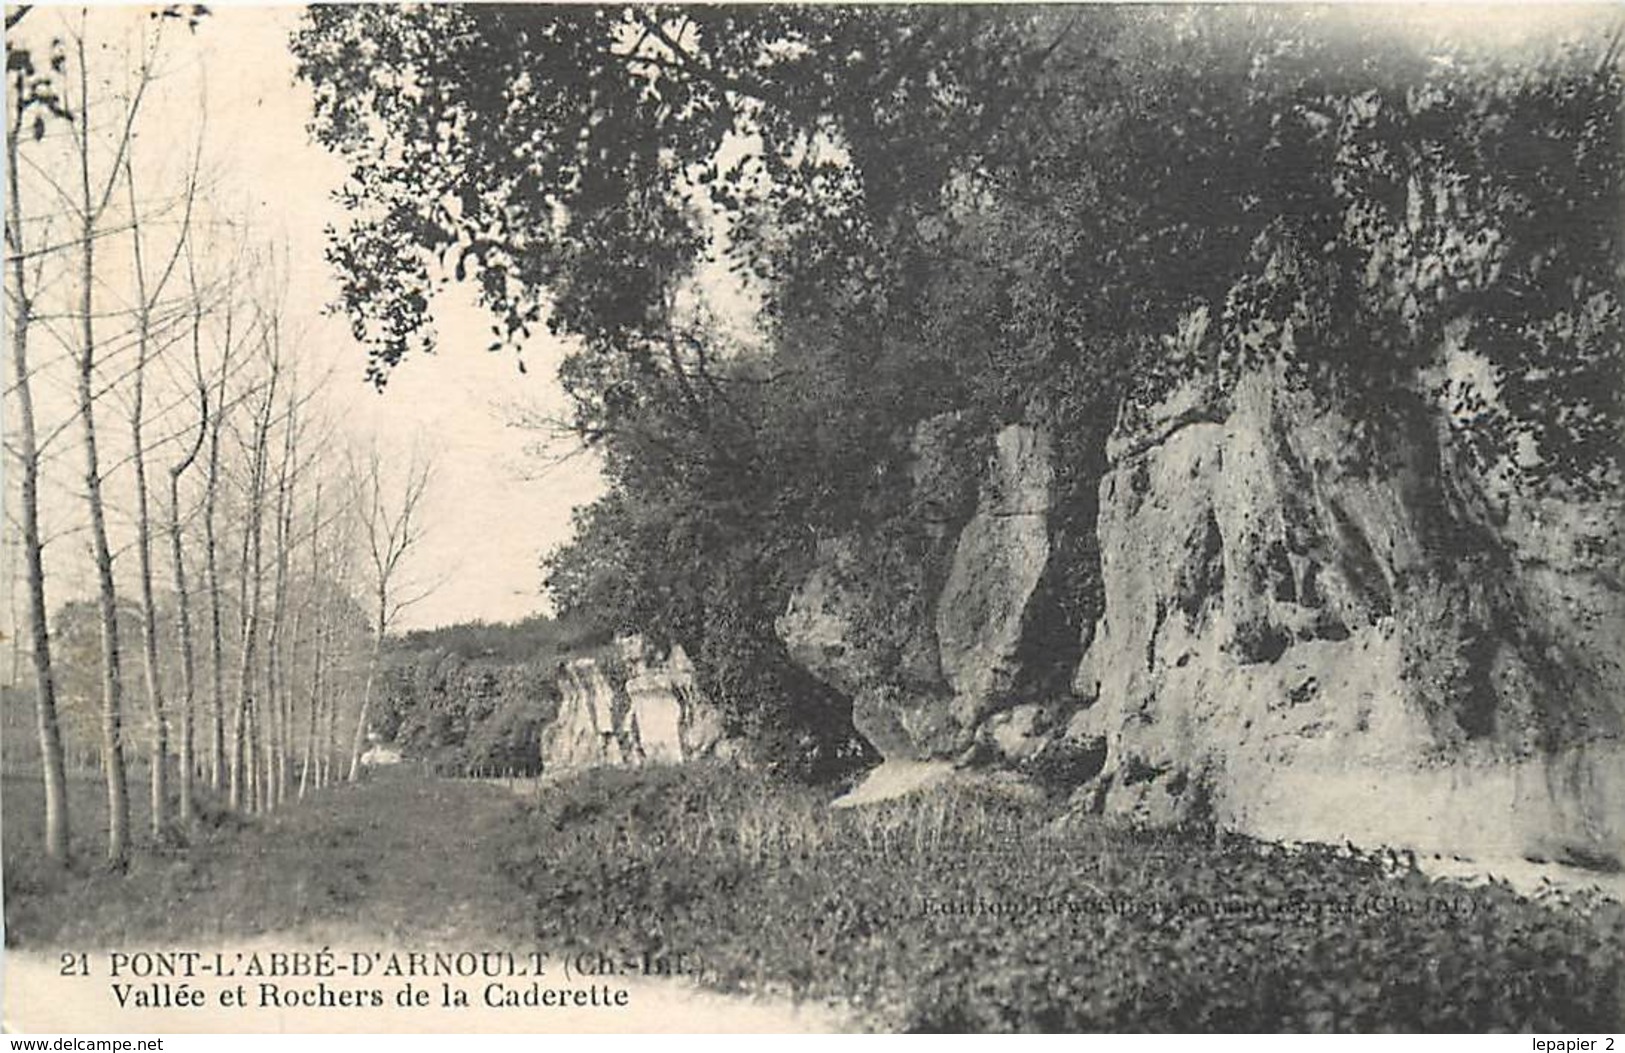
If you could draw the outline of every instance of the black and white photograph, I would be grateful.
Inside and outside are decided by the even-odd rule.
[[[1536,1035],[1534,1049],[1606,1051],[1625,1024],[1625,9],[1615,4],[113,4],[5,6],[3,543],[0,547],[0,1026],[31,1035],[767,1033]]]

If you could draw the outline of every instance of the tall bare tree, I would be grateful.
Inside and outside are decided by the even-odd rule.
[[[388,484],[379,447],[374,443],[351,469],[356,479],[360,532],[365,551],[373,613],[371,651],[350,754],[348,780],[358,779],[373,692],[379,669],[384,638],[402,610],[430,595],[433,585],[409,591],[403,579],[404,563],[423,536],[423,502],[433,474],[433,461],[414,448],[397,492]]]
[[[37,139],[44,134],[45,116],[61,109],[48,78],[35,69],[31,54],[14,47],[8,36],[6,50],[11,78],[6,141],[8,208],[5,225],[5,246],[8,253],[14,387],[18,408],[13,451],[20,471],[20,505],[22,554],[27,585],[30,652],[35,684],[36,724],[41,754],[45,807],[45,852],[49,858],[65,862],[70,852],[70,820],[66,790],[65,766],[49,631],[42,534],[39,511],[40,454],[33,398],[29,340],[34,308],[33,292],[38,286],[38,269],[29,274],[30,247],[24,225],[19,173],[24,125],[33,116],[32,133]],[[8,12],[5,29],[12,30],[24,12]],[[60,71],[61,58],[53,55],[51,65]]]
[[[149,702],[152,739],[150,773],[151,829],[156,840],[165,837],[168,820],[169,723],[159,662],[159,623],[154,585],[152,538],[145,429],[148,366],[161,341],[157,312],[187,243],[196,199],[199,154],[195,153],[182,195],[182,215],[178,232],[155,278],[147,273],[147,246],[144,234],[143,203],[138,199],[133,150],[124,150],[124,173],[129,205],[128,217],[135,292],[134,316],[136,352],[130,420],[135,488],[138,571],[141,611],[145,684]]]
[[[218,792],[223,789],[229,776],[226,758],[226,704],[222,569],[220,565],[217,529],[222,473],[222,441],[229,383],[233,370],[233,356],[237,346],[235,328],[237,300],[227,295],[223,305],[223,337],[214,383],[216,413],[207,424],[207,449],[202,516],[204,540],[205,586],[209,599],[210,722],[208,769],[211,790]]]
[[[93,157],[104,144],[93,133],[86,19],[82,13],[78,30],[73,36],[78,82],[78,117],[74,147],[78,184],[73,206],[78,227],[80,340],[77,361],[77,402],[83,437],[85,491],[97,581],[101,639],[102,745],[109,809],[107,857],[113,864],[122,864],[128,855],[130,842],[128,789],[123,746],[123,683],[113,553],[109,542],[95,414],[98,349],[96,326],[96,250],[102,221],[119,181],[141,103],[152,77],[152,51],[144,50],[136,62],[135,85],[121,115],[122,128],[113,132],[114,161],[99,188],[92,174]]]
[[[282,366],[278,321],[273,313],[267,317],[262,347],[266,364],[266,374],[254,413],[244,452],[249,459],[239,565],[239,644],[237,681],[229,752],[230,770],[228,800],[233,810],[253,805],[257,792],[255,735],[262,722],[256,697],[257,666],[264,579],[264,520],[267,462]]]
[[[342,741],[339,717],[344,699],[350,695],[354,685],[350,660],[354,639],[350,617],[352,609],[350,592],[355,566],[354,553],[358,529],[354,487],[349,487],[345,498],[328,522],[333,523],[323,577],[322,600],[327,632],[323,640],[323,662],[318,695],[320,708],[315,780],[316,786],[327,786],[338,777],[346,744]]]
[[[302,799],[312,786],[312,770],[316,758],[325,648],[328,623],[327,607],[323,602],[321,545],[322,527],[322,480],[318,477],[314,486],[311,506],[309,581],[308,603],[313,608],[314,620],[311,629],[309,668],[310,678],[307,697],[305,734],[301,750],[297,796]]]
[[[196,672],[194,631],[191,616],[191,600],[183,542],[183,519],[181,511],[181,478],[197,461],[211,427],[211,388],[202,353],[205,305],[192,251],[188,244],[187,265],[191,312],[189,329],[193,386],[197,405],[197,423],[189,443],[183,445],[179,458],[167,465],[167,530],[181,664],[181,693],[179,701],[180,733],[178,765],[179,780],[178,810],[181,823],[191,823],[195,812],[195,725]]]
[[[282,449],[277,474],[275,499],[273,509],[273,578],[270,622],[266,642],[266,694],[268,746],[265,757],[268,808],[277,806],[287,792],[292,714],[287,692],[286,650],[289,636],[298,637],[298,610],[290,634],[288,625],[291,552],[294,544],[293,525],[296,490],[301,467],[297,456],[306,421],[301,413],[311,394],[301,388],[297,371],[290,371],[287,401],[282,417]]]

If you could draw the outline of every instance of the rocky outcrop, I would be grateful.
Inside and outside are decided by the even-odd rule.
[[[912,435],[916,508],[957,510],[930,519],[909,565],[883,583],[874,577],[876,539],[853,535],[821,540],[816,565],[776,625],[794,660],[852,699],[855,726],[890,761],[1010,766],[1057,786],[1077,786],[1078,807],[1153,825],[1200,819],[1268,837],[1395,844],[1430,850],[1599,862],[1625,857],[1625,651],[1625,602],[1617,508],[1513,499],[1470,470],[1452,447],[1445,415],[1422,401],[1393,400],[1380,427],[1332,414],[1279,367],[1262,367],[1215,392],[1191,384],[1121,420],[1107,447],[1096,525],[1103,604],[1065,660],[1082,655],[1067,686],[1031,674],[1034,661],[1054,661],[1046,584],[1084,570],[1062,565],[1053,453],[1043,429],[1017,423],[997,431],[961,494],[942,480],[948,440],[972,448],[945,417],[928,422]]]
[[[903,609],[863,570],[866,538],[840,537],[820,540],[816,566],[775,625],[793,660],[852,699],[854,727],[887,758],[922,760],[956,755],[971,745],[984,718],[1015,703],[1019,651],[1031,614],[1031,605],[1050,557],[1048,514],[1054,494],[1049,439],[1042,430],[1023,425],[1009,425],[995,434],[979,481],[950,466],[967,458],[969,444],[952,430],[959,418],[951,415],[925,422],[912,437],[912,480],[923,526],[921,550],[890,586],[894,593],[913,598],[916,607]]]
[[[885,756],[920,760],[950,752],[956,739],[947,689],[943,682],[930,623],[923,618],[903,618],[898,641],[874,631],[873,604],[879,600],[861,571],[855,541],[845,538],[820,540],[816,567],[775,624],[792,660],[851,700],[853,726]]]
[[[1009,426],[997,433],[977,508],[959,535],[947,580],[935,610],[935,626],[943,676],[952,692],[954,725],[969,729],[1008,703],[1020,672],[1017,659],[1031,604],[1050,556],[1049,517],[1053,495],[1053,472],[1048,437],[1043,431],[1023,426]]]
[[[541,737],[544,771],[567,771],[591,767],[683,762],[731,754],[732,744],[726,737],[720,713],[705,698],[696,684],[694,665],[679,644],[662,659],[651,655],[641,636],[618,639],[614,656],[578,658],[559,666],[557,683],[561,699],[557,717]]]
[[[609,764],[625,763],[629,756],[626,746],[623,713],[618,713],[614,689],[595,659],[579,658],[559,665],[557,679],[560,702],[556,718],[542,731],[541,748],[544,771],[572,770]]]
[[[663,661],[651,659],[644,641],[638,636],[621,640],[623,660],[627,663],[628,675],[624,688],[629,702],[628,727],[633,750],[640,760],[658,763],[678,763],[717,755],[719,751],[726,752],[727,745],[720,713],[705,699],[696,682],[694,665],[680,644],[674,644]]]
[[[1508,522],[1531,512],[1500,507],[1454,459],[1427,407],[1392,407],[1390,427],[1375,434],[1327,412],[1275,370],[1243,377],[1224,405],[1193,413],[1189,389],[1113,440],[1101,493],[1100,543],[1106,607],[1073,684],[1082,704],[1067,725],[1072,737],[1101,739],[1107,760],[1089,795],[1100,810],[1158,824],[1200,814],[1230,827],[1274,837],[1397,844],[1470,853],[1586,859],[1617,857],[1625,847],[1625,779],[1618,745],[1625,688],[1619,660],[1625,609],[1604,568],[1558,559],[1556,533],[1522,537]]]

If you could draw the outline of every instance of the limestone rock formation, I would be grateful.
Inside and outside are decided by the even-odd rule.
[[[561,699],[557,717],[544,732],[541,744],[545,771],[566,771],[597,766],[680,762],[731,755],[732,744],[726,736],[720,713],[706,700],[696,684],[694,666],[680,645],[675,645],[664,659],[652,658],[641,636],[618,639],[616,661],[586,657],[560,664],[557,681]]]
[[[872,622],[871,605],[877,600],[858,566],[855,545],[847,539],[837,538],[819,542],[817,564],[775,626],[792,659],[853,701],[852,723],[884,756],[922,759],[951,751],[955,738],[946,686],[942,682],[931,625],[925,618],[904,619],[900,628],[905,636],[892,650],[878,633],[862,628]]]
[[[625,736],[615,705],[614,690],[596,661],[590,658],[579,658],[559,665],[557,680],[560,702],[556,718],[543,730],[541,748],[544,771],[574,770],[626,761]]]
[[[1140,426],[1115,435],[1101,492],[1099,533],[1106,606],[1073,686],[1085,703],[1068,724],[1071,735],[1101,737],[1108,755],[1092,797],[1106,811],[1157,824],[1203,813],[1230,827],[1274,837],[1397,844],[1470,853],[1583,859],[1617,857],[1625,846],[1625,782],[1618,743],[1625,693],[1618,644],[1625,636],[1617,566],[1559,562],[1559,532],[1520,537],[1507,520],[1532,514],[1528,505],[1500,506],[1453,456],[1426,407],[1396,408],[1392,429],[1373,435],[1322,409],[1277,370],[1243,377],[1224,406],[1203,406],[1185,389]],[[1588,550],[1582,529],[1565,542]]]
[[[1050,554],[1048,517],[1052,498],[1053,473],[1048,438],[1042,431],[1018,425],[1004,428],[998,433],[977,509],[959,536],[948,577],[936,610],[935,624],[943,674],[953,692],[955,724],[970,728],[1007,701],[1018,676],[1017,654],[1027,620],[1028,605],[1037,589]]]
[[[721,710],[709,701],[697,684],[695,666],[681,644],[673,644],[663,664],[680,707],[678,734],[681,761],[711,758],[733,758],[736,744],[728,736]]]
[[[1010,424],[996,433],[980,479],[956,478],[951,464],[964,455],[965,438],[954,434],[955,415],[925,421],[910,443],[915,503],[925,520],[926,549],[899,591],[925,600],[919,611],[891,612],[895,635],[889,638],[872,627],[878,609],[897,606],[860,569],[861,538],[821,539],[815,568],[775,625],[793,660],[853,700],[853,725],[887,758],[921,760],[954,756],[971,746],[983,718],[1018,701],[1012,694],[1019,670],[1017,656],[1030,615],[1030,605],[1050,557],[1048,514],[1054,490],[1048,437],[1039,428]]]
[[[720,713],[705,698],[696,683],[694,665],[680,644],[675,644],[663,661],[651,660],[646,643],[640,636],[622,638],[620,646],[629,671],[625,686],[630,705],[630,740],[640,759],[657,763],[677,763],[713,756],[728,750]]]
[[[1450,438],[1447,416],[1421,399],[1395,401],[1379,428],[1330,412],[1281,366],[1255,368],[1223,389],[1190,383],[1120,421],[1107,447],[1096,530],[1104,605],[1065,660],[1081,655],[1069,688],[1029,675],[1054,633],[1040,600],[1046,583],[1084,569],[1061,565],[1052,448],[1041,428],[1006,425],[958,497],[943,471],[954,419],[930,420],[913,434],[915,507],[948,511],[928,521],[925,550],[885,584],[864,573],[873,540],[856,535],[822,540],[815,566],[776,625],[793,658],[853,701],[854,723],[888,761],[1013,767],[1055,787],[1076,786],[1079,806],[1152,825],[1198,819],[1265,836],[1603,863],[1625,857],[1625,596],[1619,507],[1521,499],[1478,476]]]

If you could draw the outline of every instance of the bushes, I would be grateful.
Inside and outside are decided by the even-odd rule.
[[[390,655],[384,671],[375,725],[384,737],[440,774],[455,775],[498,773],[534,774],[540,763],[540,730],[555,714],[558,697],[551,654],[524,663],[492,657],[468,658],[455,652],[433,649],[419,652],[403,651]]]
[[[860,811],[830,812],[816,792],[723,767],[596,772],[554,788],[513,826],[503,850],[505,868],[532,898],[543,943],[618,941],[630,950],[698,955],[708,984],[852,1002],[870,1026],[915,1030],[1256,1030],[1353,1031],[1606,1030],[1619,1024],[1625,914],[1617,903],[1584,896],[1532,903],[1502,885],[1471,889],[1432,880],[1401,862],[1321,847],[1292,850],[1232,838],[1222,850],[1192,836],[1129,832],[1060,815],[1050,806],[994,790],[953,787]]]

